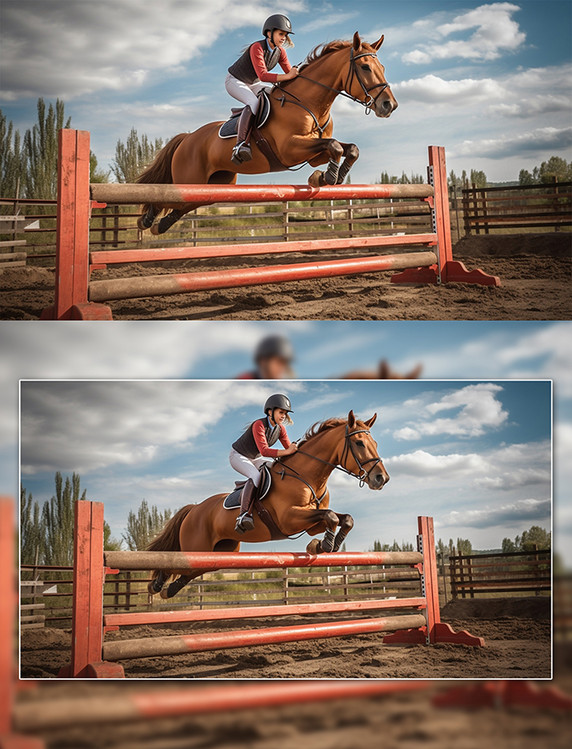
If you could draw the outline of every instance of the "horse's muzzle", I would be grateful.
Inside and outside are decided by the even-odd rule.
[[[398,104],[392,94],[387,98],[379,98],[376,102],[374,107],[374,111],[377,117],[386,118],[390,116],[393,111],[397,108]]]
[[[384,471],[378,470],[371,473],[368,478],[367,483],[370,489],[375,490],[381,490],[390,479],[389,475]]]

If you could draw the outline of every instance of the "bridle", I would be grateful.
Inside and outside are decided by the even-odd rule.
[[[358,479],[360,488],[365,484],[371,472],[381,460],[380,456],[366,460],[362,463],[356,454],[353,443],[350,438],[355,435],[360,434],[365,434],[370,435],[370,429],[361,429],[350,432],[349,425],[346,425],[344,448],[339,463],[333,463],[310,454],[300,449],[295,453],[304,455],[353,477]],[[350,453],[358,467],[359,473],[355,473],[341,465]],[[369,470],[365,470],[368,463],[373,463]]]
[[[365,108],[366,115],[369,115],[377,99],[389,86],[388,82],[377,84],[368,88],[360,75],[356,61],[365,57],[378,57],[374,52],[363,52],[357,55],[352,47],[350,51],[350,64],[345,83],[342,89],[337,89],[328,85],[299,73],[297,77],[316,84],[345,97],[361,105]],[[361,87],[365,97],[363,100],[349,93],[354,78],[357,80]],[[378,88],[381,90],[373,97],[370,93]]]

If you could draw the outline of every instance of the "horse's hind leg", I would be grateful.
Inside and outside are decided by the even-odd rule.
[[[162,599],[168,599],[174,597],[181,590],[195,577],[203,573],[202,572],[197,575],[185,576],[181,576],[168,585],[167,588],[161,590],[160,594]]]
[[[174,225],[187,211],[174,209],[167,215],[160,219],[160,221],[151,227],[151,233],[154,235],[159,235],[164,233]]]
[[[143,231],[144,230],[151,228],[156,217],[160,212],[161,209],[156,207],[153,205],[149,205],[146,211],[143,215],[138,218],[137,223],[138,228]]]
[[[158,571],[156,576],[148,585],[148,591],[150,595],[154,595],[161,592],[165,583],[170,575],[163,571]]]

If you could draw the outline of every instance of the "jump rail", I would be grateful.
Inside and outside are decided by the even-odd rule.
[[[126,659],[323,638],[389,631],[394,633],[383,637],[385,643],[412,643],[427,644],[441,642],[460,643],[473,646],[483,646],[485,641],[464,631],[457,633],[440,620],[437,572],[432,517],[418,517],[418,552],[356,552],[314,555],[301,553],[163,552],[103,552],[103,504],[79,500],[75,506],[73,618],[71,663],[59,672],[62,677],[120,678],[124,676],[123,666],[116,662]],[[103,616],[103,590],[106,574],[115,574],[121,570],[167,569],[185,571],[191,569],[265,569],[291,566],[306,567],[324,567],[344,565],[406,565],[418,571],[422,594],[414,598],[315,603],[193,611],[141,612]],[[208,621],[322,613],[375,611],[388,609],[398,610],[397,615],[298,625],[172,636],[104,641],[105,633],[127,626],[173,622]]]
[[[403,270],[390,278],[393,283],[437,283],[458,282],[498,286],[501,280],[478,269],[469,272],[463,264],[453,259],[444,147],[429,146],[428,184],[400,185],[345,185],[315,188],[305,185],[203,185],[89,184],[90,132],[64,129],[59,132],[58,207],[55,298],[53,306],[43,312],[42,319],[112,319],[111,310],[105,301],[293,281],[313,278],[336,277],[376,271]],[[176,207],[191,203],[209,204],[232,201],[251,204],[259,201],[414,198],[427,202],[431,209],[432,233],[341,239],[326,239],[223,246],[89,251],[89,221],[92,206],[101,207],[106,204],[161,203]],[[407,245],[423,246],[426,251],[392,255],[376,254],[339,260],[177,274],[90,281],[91,272],[112,263],[153,262],[168,260],[279,254],[347,249],[378,250],[383,247],[397,247]]]

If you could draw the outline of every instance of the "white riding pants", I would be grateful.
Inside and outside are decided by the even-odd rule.
[[[262,457],[251,459],[241,454],[232,447],[229,457],[230,463],[235,470],[253,481],[256,487],[258,487],[260,483],[262,475],[259,470],[265,462],[272,462],[272,458],[266,458]]]
[[[257,95],[265,86],[263,82],[248,84],[236,78],[232,74],[228,73],[225,82],[225,87],[227,91],[231,96],[244,104],[249,106],[254,115],[257,113],[259,102]]]

